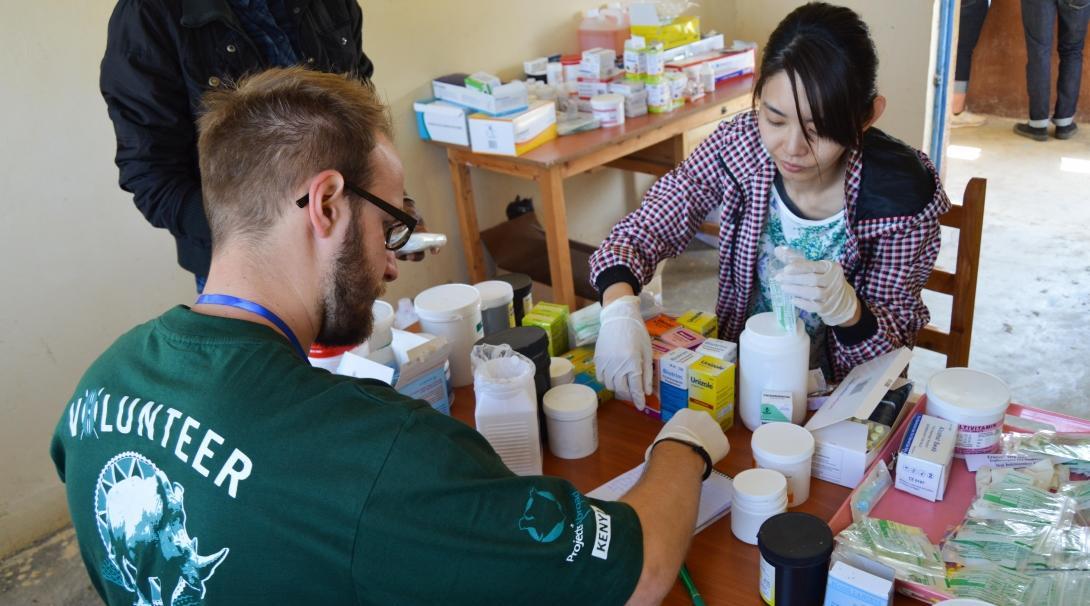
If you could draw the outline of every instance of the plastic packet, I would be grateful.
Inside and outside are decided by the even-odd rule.
[[[603,308],[599,302],[570,313],[567,324],[570,348],[586,346],[595,343],[600,330],[600,315]]]
[[[1090,481],[1068,481],[1059,486],[1057,492],[1072,499],[1075,503],[1076,514],[1075,519],[1079,524],[1086,525],[1090,525]]]
[[[1070,476],[1070,470],[1062,466],[1052,464],[1050,460],[1045,459],[1037,462],[1030,466],[1021,468],[995,468],[988,466],[981,467],[976,474],[976,480],[977,496],[981,495],[987,488],[993,485],[1022,486],[1031,486],[1044,490],[1057,489],[1061,482],[1066,482]]]
[[[1029,435],[1016,433],[1004,434],[1002,438],[1002,447],[1004,453],[1034,453],[1053,457],[1062,461],[1080,463],[1084,466],[1090,465],[1090,433],[1064,433],[1049,431],[1040,431]]]
[[[942,554],[945,560],[962,566],[981,567],[992,567],[999,566],[1013,570],[1042,569],[1048,566],[1047,557],[1036,554],[1035,549],[1048,538],[1051,527],[1046,525],[1002,520],[967,520],[953,532],[943,545]]]
[[[867,517],[872,509],[885,494],[892,485],[892,479],[885,461],[879,460],[853,493],[850,498],[850,504],[853,521],[858,521]]]
[[[921,529],[882,519],[863,518],[842,531],[836,538],[838,548],[859,554],[879,561],[894,569],[898,579],[930,586],[942,590],[945,586],[945,565],[940,552]]]
[[[1036,604],[1042,606],[1081,606],[1090,603],[1090,574],[1083,572],[1057,571],[1052,571],[1044,573],[1030,573],[1035,582],[1034,592],[1037,600]]]
[[[1085,571],[1090,575],[1090,528],[1083,526],[1048,527],[1046,536],[1038,548],[1038,552],[1047,559],[1045,567],[1056,570],[1076,570]]]
[[[947,580],[950,591],[959,598],[971,598],[985,601],[996,606],[1019,606],[1038,603],[1037,597],[1046,587],[1030,576],[1001,568],[984,569],[964,568],[950,573]]]
[[[792,297],[784,293],[778,277],[786,265],[774,256],[770,260],[769,271],[772,276],[769,282],[769,294],[772,310],[780,327],[784,332],[792,334],[796,331],[798,312],[793,302]]]
[[[1030,486],[995,485],[988,488],[971,505],[967,517],[973,519],[995,519],[1048,524],[1063,526],[1071,524],[1075,509],[1075,501],[1063,495],[1055,494]]]

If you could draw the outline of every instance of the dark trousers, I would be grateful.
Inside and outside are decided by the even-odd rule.
[[[1045,120],[1049,118],[1051,75],[1050,71],[1054,24],[1058,21],[1058,38],[1059,72],[1057,80],[1057,96],[1053,119],[1064,119],[1073,117],[1076,111],[1081,80],[1082,56],[1090,13],[1090,0],[1021,0],[1022,16],[1027,52],[1026,78],[1031,120]]]
[[[990,6],[990,0],[962,0],[960,10],[955,71],[955,82],[969,82],[970,74],[973,52],[977,43]]]

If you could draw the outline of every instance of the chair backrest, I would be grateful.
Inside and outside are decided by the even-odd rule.
[[[959,235],[955,273],[934,269],[924,288],[953,296],[949,332],[943,331],[932,325],[928,325],[919,332],[916,346],[946,354],[948,367],[968,367],[972,331],[987,181],[982,178],[972,178],[966,186],[962,204],[952,206],[949,212],[939,218],[942,225],[959,229]]]

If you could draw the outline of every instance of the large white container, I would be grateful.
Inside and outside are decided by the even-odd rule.
[[[598,400],[596,392],[589,386],[573,383],[560,385],[549,390],[543,397],[543,408],[546,420],[550,451],[557,457],[565,459],[578,459],[588,456],[598,449],[598,431],[597,414]]]
[[[955,423],[958,427],[954,456],[962,459],[968,454],[981,454],[992,453],[998,450],[1006,411],[1010,401],[1010,390],[1002,380],[990,374],[966,368],[949,368],[936,372],[928,382],[926,410],[927,414]]]
[[[487,440],[509,469],[519,475],[540,475],[542,471],[542,456],[534,381],[535,366],[522,355],[489,360],[478,364],[474,378],[474,390],[476,399],[475,416],[476,428]]]
[[[788,484],[788,507],[794,507],[800,505],[808,499],[810,486],[812,457],[815,449],[815,441],[811,433],[802,426],[784,422],[775,422],[760,426],[752,435],[751,448],[758,467],[775,470],[783,474]]]
[[[451,346],[450,362],[452,384],[457,387],[473,384],[473,373],[470,361],[470,352],[473,346],[483,335],[483,330],[480,306],[480,296],[478,290],[472,286],[463,284],[446,284],[430,288],[417,295],[414,304],[424,332],[444,337]]]
[[[795,333],[785,333],[780,327],[773,312],[752,315],[747,321],[739,340],[739,407],[742,421],[749,430],[754,431],[762,424],[760,410],[762,390],[790,391],[792,395],[792,423],[801,424],[805,418],[809,364],[810,340],[801,320],[797,320]]]
[[[757,545],[757,534],[763,522],[772,516],[787,511],[787,481],[782,474],[774,470],[757,468],[743,471],[734,478],[731,508],[731,526],[733,534],[740,540],[751,545]]]

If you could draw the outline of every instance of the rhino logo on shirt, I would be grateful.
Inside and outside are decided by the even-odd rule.
[[[210,555],[199,555],[197,538],[190,538],[186,525],[183,487],[178,483],[171,483],[167,476],[145,457],[135,452],[125,452],[111,459],[103,469],[96,484],[95,505],[96,523],[107,554],[104,576],[135,594],[133,606],[176,605],[184,600],[177,600],[189,587],[193,594],[185,602],[189,604],[204,598],[207,582],[227,556],[229,549],[225,547]]]
[[[557,539],[564,530],[566,519],[560,504],[552,493],[531,488],[522,516],[518,521],[518,528],[526,531],[533,540],[542,543],[548,543]]]

